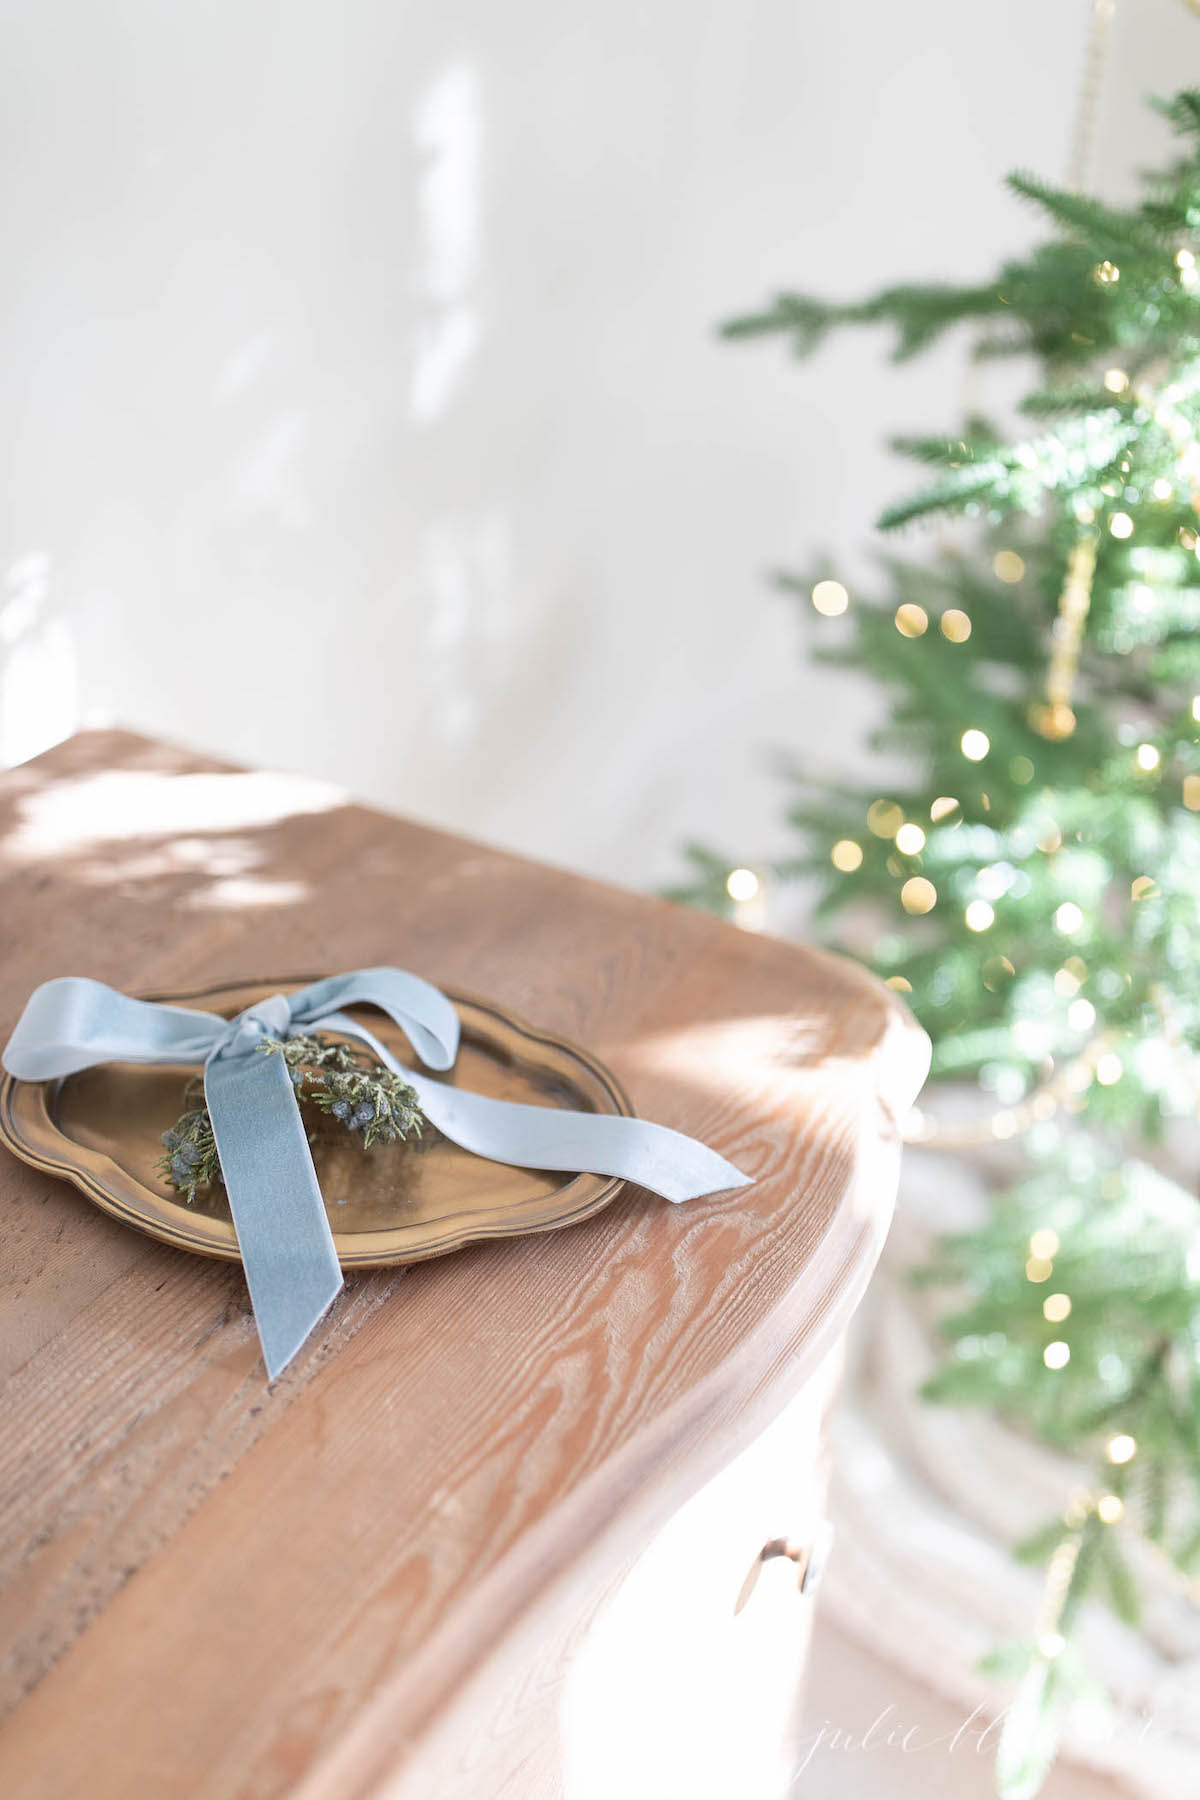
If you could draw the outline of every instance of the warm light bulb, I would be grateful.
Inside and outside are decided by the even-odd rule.
[[[1053,1370],[1059,1370],[1065,1367],[1070,1359],[1070,1349],[1068,1344],[1060,1339],[1047,1344],[1043,1352],[1043,1359],[1047,1368]]]
[[[904,909],[911,914],[922,915],[930,912],[937,902],[937,892],[932,882],[923,877],[916,876],[906,881],[901,890],[900,898]]]
[[[1200,775],[1190,774],[1184,777],[1182,788],[1182,797],[1185,808],[1194,812],[1200,811]]]
[[[1058,1234],[1053,1228],[1043,1227],[1034,1231],[1029,1240],[1029,1249],[1032,1256],[1044,1259],[1054,1258],[1060,1247],[1060,1239]]]
[[[1177,266],[1182,269],[1194,267],[1196,259],[1194,254],[1189,248],[1181,248],[1176,252],[1175,261]]]
[[[866,819],[869,830],[875,835],[884,839],[893,838],[903,823],[903,812],[900,806],[891,801],[881,799],[876,801],[868,808]]]
[[[1118,1523],[1124,1513],[1124,1504],[1120,1497],[1114,1494],[1105,1494],[1098,1500],[1096,1509],[1097,1515],[1103,1523],[1112,1524]]]
[[[1063,1293],[1056,1293],[1048,1296],[1043,1303],[1043,1315],[1048,1322],[1060,1323],[1069,1316],[1071,1309],[1070,1297]]]
[[[1080,998],[1073,1001],[1067,1009],[1067,1022],[1070,1029],[1081,1033],[1089,1031],[1095,1025],[1096,1015],[1094,1006],[1086,999]]]
[[[1107,370],[1104,376],[1104,387],[1113,394],[1119,394],[1125,391],[1129,385],[1129,377],[1125,371],[1115,367]]]
[[[1123,1065],[1119,1056],[1111,1051],[1101,1056],[1096,1063],[1095,1076],[1098,1083],[1103,1086],[1113,1086],[1121,1080],[1123,1073]]]
[[[1083,923],[1083,915],[1080,908],[1074,902],[1064,902],[1057,909],[1054,916],[1055,927],[1062,935],[1070,935],[1079,930]]]
[[[940,796],[934,800],[930,808],[931,821],[939,822],[958,809],[960,803],[956,798],[949,796]]]
[[[1115,1465],[1123,1465],[1132,1460],[1137,1450],[1136,1440],[1128,1434],[1120,1433],[1111,1437],[1106,1446],[1106,1455],[1109,1462]]]
[[[843,614],[849,606],[849,593],[842,584],[833,580],[821,580],[812,589],[811,600],[816,611],[824,616],[833,617]]]
[[[1173,493],[1173,485],[1170,480],[1164,477],[1159,477],[1153,482],[1151,491],[1155,499],[1162,501],[1170,499]]]
[[[897,992],[904,993],[911,993],[913,989],[910,981],[902,975],[894,975],[886,979],[885,985]]]
[[[1108,528],[1112,536],[1121,540],[1127,539],[1132,536],[1135,528],[1133,519],[1127,513],[1120,511],[1111,515]]]
[[[962,643],[968,640],[971,634],[972,626],[969,616],[959,609],[949,609],[941,615],[940,626],[942,633],[951,643]]]
[[[960,742],[961,753],[970,761],[977,762],[986,757],[990,749],[990,739],[982,730],[971,728],[963,733]]]
[[[1027,1260],[1025,1266],[1025,1276],[1032,1283],[1040,1283],[1048,1280],[1053,1272],[1053,1263],[1051,1259],[1046,1257],[1030,1256]]]
[[[1010,550],[999,550],[993,560],[993,570],[998,579],[1008,584],[1014,584],[1021,581],[1025,573],[1025,563],[1018,553]]]
[[[986,900],[974,899],[966,907],[964,916],[967,927],[974,932],[986,931],[994,922],[995,914],[991,905]]]
[[[863,851],[860,845],[854,840],[843,839],[836,843],[831,850],[831,862],[840,872],[852,872],[858,869],[863,861]]]
[[[745,868],[736,868],[729,873],[726,880],[726,888],[730,898],[737,902],[746,902],[755,898],[759,892],[760,884],[759,878],[752,870]]]
[[[904,603],[896,611],[894,618],[895,628],[905,637],[914,638],[923,635],[927,630],[929,621],[926,611],[921,607],[913,603]]]
[[[1095,266],[1093,270],[1093,277],[1099,285],[1112,285],[1120,280],[1120,270],[1118,266],[1106,259]]]
[[[924,831],[914,823],[906,823],[896,832],[895,839],[896,848],[906,855],[918,855],[925,845],[926,839]]]

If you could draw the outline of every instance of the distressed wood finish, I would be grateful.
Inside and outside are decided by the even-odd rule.
[[[68,1186],[5,1157],[0,1165],[0,1650],[0,1791],[27,1800],[337,1797],[381,1795],[420,1753],[480,1665],[503,1669],[556,1595],[559,1615],[616,1579],[651,1531],[780,1412],[836,1341],[878,1254],[895,1186],[896,1122],[924,1075],[926,1042],[888,992],[851,965],[371,811],[298,779],[254,774],[124,733],[87,733],[0,780],[0,1027],[6,1036],[33,984],[58,973],[88,974],[128,989],[168,989],[285,970],[393,963],[496,999],[533,1023],[576,1039],[609,1063],[641,1112],[705,1138],[757,1178],[746,1192],[675,1209],[637,1190],[572,1230],[471,1248],[408,1270],[356,1274],[299,1361],[268,1391],[239,1269],[188,1256],[122,1228]]]

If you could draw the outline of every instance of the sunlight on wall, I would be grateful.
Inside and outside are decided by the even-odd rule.
[[[479,78],[473,68],[459,64],[447,70],[429,90],[417,111],[413,139],[427,165],[417,193],[424,249],[418,279],[430,304],[431,316],[419,331],[409,407],[415,424],[430,425],[444,413],[479,343],[482,332],[477,310],[468,297],[477,277],[480,241],[482,128]]]
[[[506,521],[499,509],[493,508],[481,514],[431,521],[421,535],[419,567],[427,603],[425,610],[425,652],[422,665],[426,689],[434,703],[432,713],[435,730],[444,743],[463,744],[477,731],[483,698],[505,680],[523,646],[511,627],[511,557]]]
[[[0,765],[16,764],[38,754],[78,730],[81,720],[77,658],[73,636],[64,620],[44,616],[50,589],[51,560],[46,554],[33,553],[17,559],[8,570],[0,612]]]

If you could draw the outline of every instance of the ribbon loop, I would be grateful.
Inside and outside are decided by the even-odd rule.
[[[58,1079],[106,1061],[203,1067],[205,1095],[268,1373],[273,1380],[294,1356],[333,1301],[343,1281],[290,1072],[283,1055],[263,1053],[263,1042],[324,1028],[359,1039],[416,1090],[424,1114],[449,1140],[480,1156],[524,1167],[616,1175],[677,1202],[743,1186],[750,1179],[702,1143],[645,1120],[517,1104],[477,1095],[407,1069],[344,1008],[368,1002],[386,1013],[407,1037],[421,1062],[438,1072],[453,1068],[461,1035],[458,1016],[449,998],[423,979],[396,968],[377,967],[326,978],[288,995],[276,994],[254,1002],[233,1020],[206,1012],[133,999],[89,978],[65,977],[42,984],[31,996],[3,1054],[7,1072],[27,1082]]]

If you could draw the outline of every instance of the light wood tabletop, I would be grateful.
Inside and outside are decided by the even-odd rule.
[[[304,778],[248,771],[123,732],[86,733],[0,778],[0,1029],[6,1037],[34,984],[78,973],[139,993],[389,963],[493,1000],[594,1052],[616,1072],[639,1113],[703,1138],[756,1178],[747,1190],[674,1208],[636,1189],[570,1230],[475,1246],[417,1266],[355,1274],[294,1365],[268,1389],[240,1268],[188,1255],[124,1228],[66,1183],[0,1152],[0,1633],[3,1653],[0,1793],[26,1800],[375,1796],[398,1791],[406,1764],[464,1683],[530,1633],[556,1597],[602,1593],[656,1528],[793,1400],[843,1332],[883,1242],[894,1192],[899,1121],[926,1072],[927,1042],[889,992],[853,965],[370,810]]]

